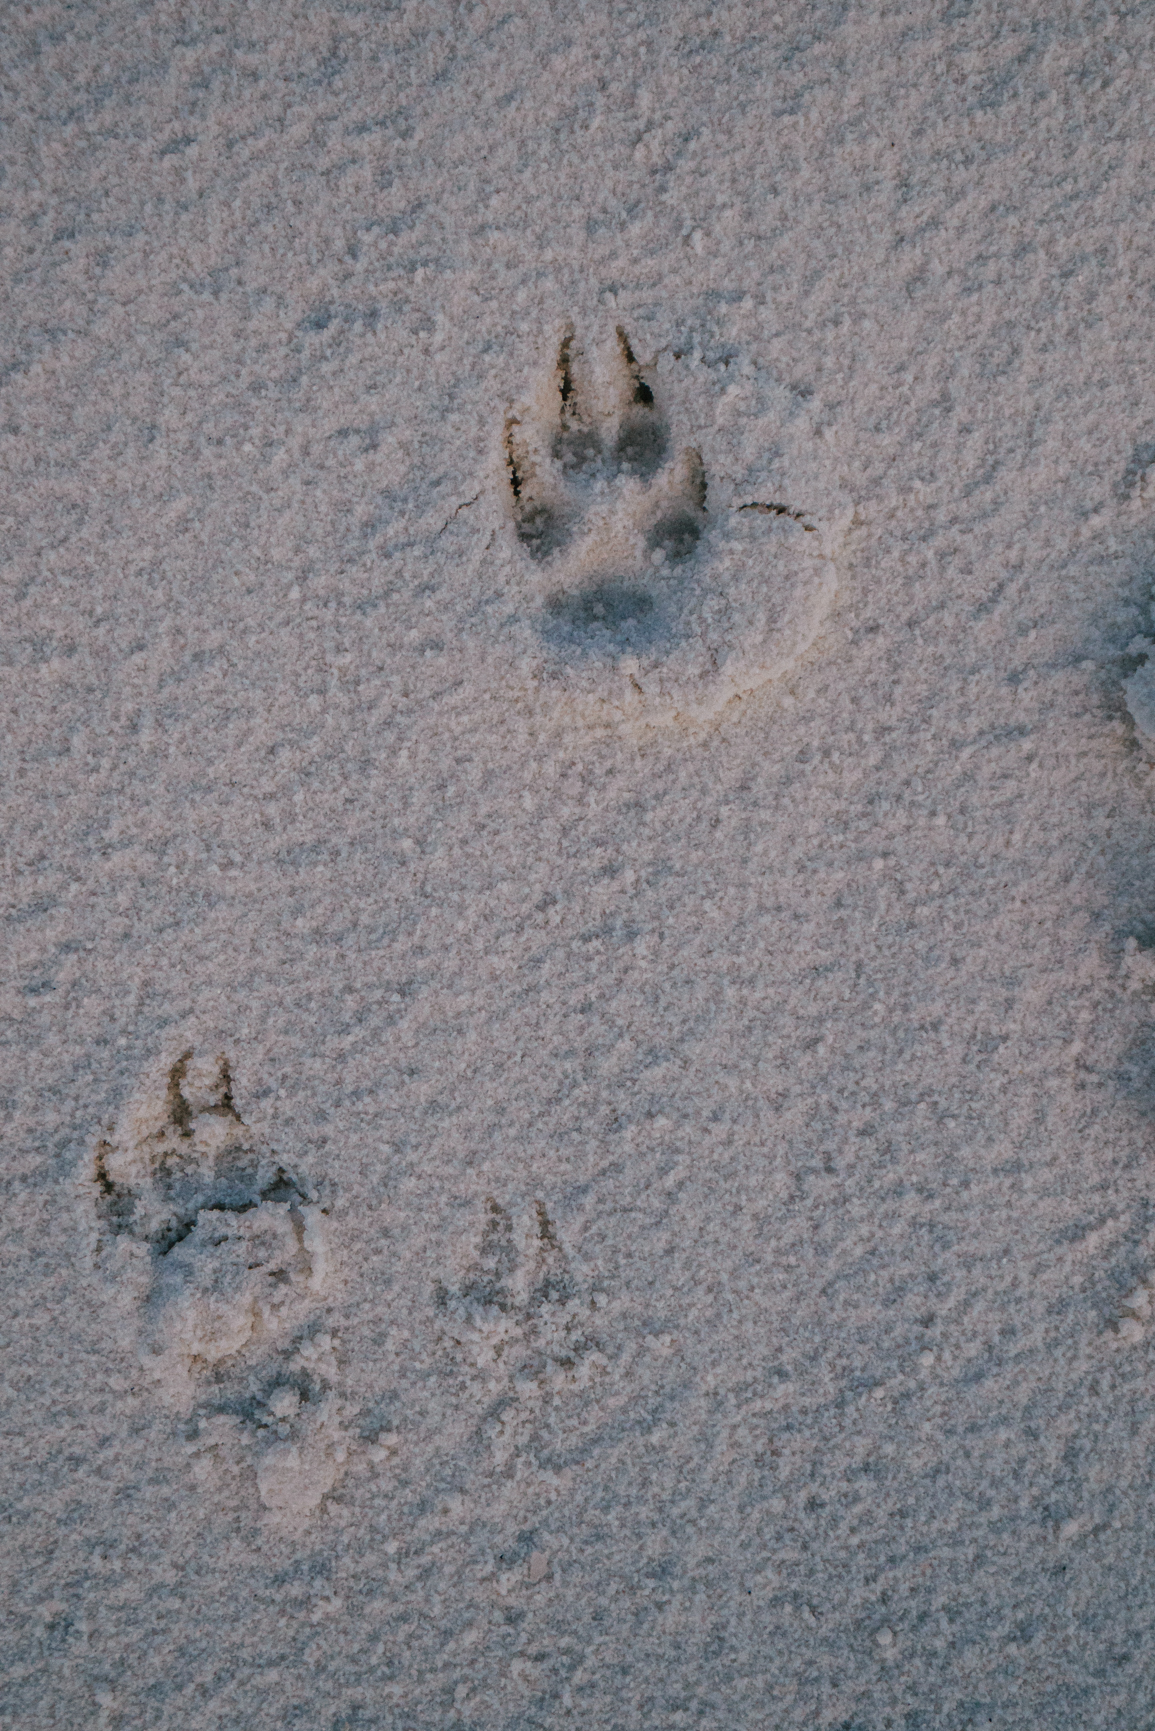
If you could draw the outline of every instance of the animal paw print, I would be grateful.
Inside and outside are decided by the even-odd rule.
[[[466,1366],[485,1380],[489,1393],[512,1390],[518,1397],[534,1391],[557,1394],[570,1387],[585,1387],[607,1364],[591,1331],[596,1299],[582,1292],[544,1204],[538,1201],[518,1219],[490,1197],[476,1257],[457,1287],[438,1286],[435,1297],[442,1337],[454,1345]]]
[[[262,1505],[277,1519],[297,1520],[310,1514],[341,1479],[349,1455],[351,1408],[334,1390],[339,1374],[332,1335],[323,1329],[272,1355],[240,1384],[235,1376],[218,1393],[216,1405],[196,1414],[186,1442],[195,1474],[200,1481],[253,1474]]]
[[[614,711],[646,721],[709,717],[738,694],[760,686],[792,667],[814,638],[834,594],[832,538],[800,510],[778,502],[716,498],[699,443],[680,438],[676,413],[666,405],[654,370],[640,362],[624,329],[618,328],[613,354],[600,371],[587,360],[571,330],[562,339],[553,375],[533,408],[507,416],[503,445],[508,506],[528,604],[521,634],[532,678],[587,710]]]
[[[558,360],[558,418],[550,444],[548,465],[535,458],[515,416],[507,421],[505,447],[517,535],[531,557],[540,561],[564,547],[583,526],[583,517],[609,514],[596,511],[597,501],[611,495],[612,482],[620,482],[614,505],[628,504],[632,541],[640,541],[650,568],[673,567],[693,555],[705,523],[707,484],[700,453],[688,447],[673,464],[668,461],[669,431],[623,329],[617,332],[621,361],[617,403],[606,425],[592,419],[575,382],[572,332],[563,339]],[[649,581],[629,587],[620,579],[614,601],[597,593],[609,585],[553,597],[552,614],[576,630],[619,636],[623,642],[642,641],[654,632],[663,586],[645,573]]]
[[[1110,1324],[1110,1332],[1118,1344],[1128,1346],[1137,1344],[1145,1338],[1155,1317],[1155,1293],[1151,1280],[1138,1283],[1121,1301],[1118,1315]]]
[[[291,1170],[247,1128],[236,1106],[228,1063],[223,1057],[207,1063],[188,1050],[170,1067],[161,1086],[145,1090],[119,1125],[98,1143],[88,1187],[96,1222],[96,1261],[134,1302],[141,1359],[169,1406],[200,1415],[211,1452],[228,1433],[255,1451],[256,1480],[265,1506],[282,1511],[311,1509],[336,1481],[344,1454],[331,1337],[318,1327],[330,1269],[328,1205],[312,1185]]]

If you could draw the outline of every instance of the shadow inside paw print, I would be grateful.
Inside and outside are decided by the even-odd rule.
[[[556,641],[596,647],[605,644],[622,647],[634,646],[639,648],[656,642],[662,633],[653,594],[648,589],[609,580],[573,594],[551,597],[547,603],[548,624],[546,636]]]
[[[508,415],[502,439],[506,498],[528,606],[516,626],[526,646],[522,664],[537,682],[589,707],[652,719],[705,716],[791,666],[813,638],[835,591],[828,539],[800,508],[728,496],[732,481],[715,490],[698,442],[686,442],[679,431],[677,356],[642,364],[623,328],[603,364],[596,370],[567,329],[552,374],[529,407]],[[700,399],[699,405],[716,424],[718,411]],[[711,449],[725,450],[715,425]]]

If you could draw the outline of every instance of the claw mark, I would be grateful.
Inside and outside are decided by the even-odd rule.
[[[665,458],[668,446],[668,431],[657,413],[653,390],[642,376],[641,367],[623,328],[617,327],[617,337],[629,392],[629,405],[621,419],[616,445],[616,456],[621,466],[647,479],[655,475]]]
[[[220,1096],[218,1105],[215,1109],[220,1115],[229,1116],[239,1123],[242,1121],[235,1104],[231,1071],[227,1058],[223,1054],[219,1060],[218,1087]]]
[[[534,558],[541,559],[556,545],[562,531],[562,526],[544,500],[532,496],[531,487],[533,477],[530,456],[516,434],[521,422],[514,415],[506,421],[505,442],[506,465],[514,506],[514,513],[518,538]]]
[[[183,1054],[173,1065],[169,1073],[166,1099],[170,1123],[185,1137],[191,1136],[192,1111],[182,1088],[193,1053],[191,1049]]]
[[[774,502],[751,502],[738,507],[739,511],[755,511],[769,515],[786,517],[800,523],[806,532],[816,532],[816,526],[807,520],[805,513],[793,510],[786,505]]]
[[[707,480],[701,454],[695,449],[689,447],[685,453],[686,467],[687,490],[700,512],[705,513],[707,498]]]
[[[572,347],[574,339],[574,333],[571,327],[564,335],[561,342],[558,359],[559,385],[563,416],[573,413],[575,407],[574,398],[574,386],[572,374]]]
[[[555,1229],[543,1202],[539,1200],[535,1204],[535,1210],[537,1217],[539,1238],[542,1243],[554,1249],[560,1249]]]
[[[190,1048],[172,1065],[168,1076],[166,1099],[170,1125],[184,1138],[193,1136],[193,1108],[184,1091],[188,1068],[194,1054]],[[218,1061],[218,1072],[213,1091],[216,1096],[215,1103],[205,1107],[204,1111],[215,1116],[228,1117],[239,1123],[241,1119],[234,1100],[231,1072],[226,1056],[222,1055]]]
[[[480,491],[470,499],[459,504],[438,532],[438,536],[444,533],[460,512],[476,503],[481,496]]]
[[[652,390],[642,377],[640,365],[629,341],[624,328],[619,326],[616,333],[623,358],[633,384],[633,404],[649,407],[654,406],[654,395]]]
[[[570,327],[563,336],[559,348],[557,367],[560,406],[559,419],[553,442],[553,455],[565,470],[577,473],[593,471],[599,467],[602,457],[602,447],[598,435],[589,425],[582,406],[578,384],[574,376],[574,332]]]
[[[522,496],[523,480],[515,449],[514,429],[521,424],[516,417],[510,416],[506,421],[504,445],[506,454],[506,461],[512,493],[515,501],[520,503]]]

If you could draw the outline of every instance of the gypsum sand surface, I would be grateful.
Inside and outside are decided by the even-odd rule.
[[[1151,1704],[1151,760],[1123,702],[1152,624],[1150,11],[975,7],[197,8],[44,6],[6,16],[4,679],[8,890],[5,993],[5,1726],[196,1727],[1137,1727]],[[531,523],[511,483],[510,417],[536,465]],[[580,411],[569,416],[559,355],[570,331]],[[828,538],[808,588],[803,519]]]

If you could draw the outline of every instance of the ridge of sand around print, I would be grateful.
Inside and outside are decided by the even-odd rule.
[[[837,586],[835,562],[853,513],[833,478],[830,454],[804,425],[799,397],[735,367],[710,366],[701,355],[666,349],[644,363],[621,326],[598,355],[586,354],[572,328],[563,333],[553,366],[526,401],[506,412],[500,428],[500,483],[489,491],[490,521],[478,576],[500,584],[484,610],[509,676],[559,708],[595,720],[656,724],[709,720],[734,698],[783,677],[811,647],[832,604]],[[770,414],[753,412],[756,393],[772,398]],[[487,512],[472,517],[479,534]]]

